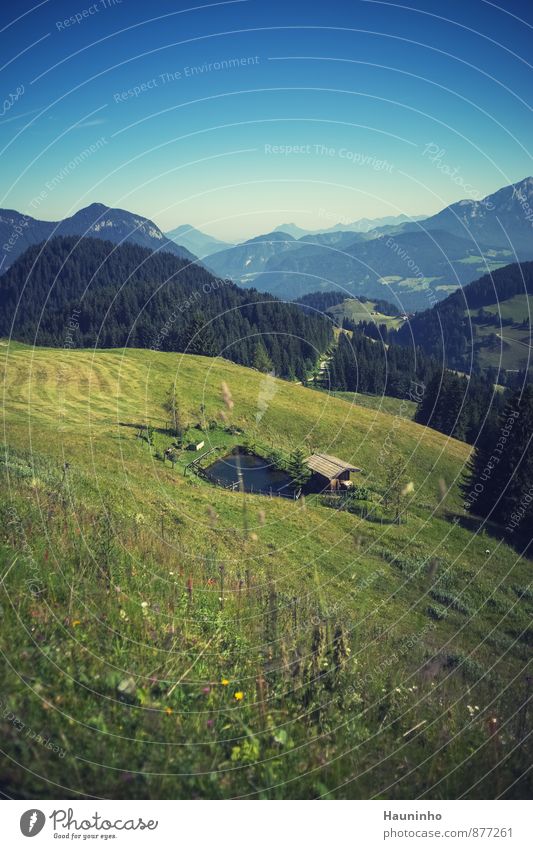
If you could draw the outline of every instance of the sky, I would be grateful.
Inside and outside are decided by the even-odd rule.
[[[533,173],[531,158],[532,119],[533,9],[531,2],[506,2],[505,8],[483,0],[397,3],[356,0],[315,3],[244,0],[218,3],[114,0],[27,3],[23,0],[0,12],[2,103],[0,107],[0,205],[46,220],[60,219],[95,201],[146,215],[166,231],[187,223],[225,240],[238,241],[291,221],[307,229],[321,229],[367,217],[430,214],[462,198],[479,198]]]

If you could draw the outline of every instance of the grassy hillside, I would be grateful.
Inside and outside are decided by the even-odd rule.
[[[531,338],[531,313],[533,305],[533,296],[525,294],[520,294],[484,307],[484,312],[494,317],[492,321],[476,324],[476,348],[481,366],[500,367],[507,370],[526,369],[530,367],[532,355]],[[478,310],[471,310],[466,313],[475,319]],[[500,327],[500,321],[505,322],[504,326]]]
[[[353,404],[399,416],[403,419],[413,420],[418,406],[416,402],[407,399],[403,399],[386,396],[379,396],[362,393],[345,392],[337,391],[333,394],[337,398],[341,398]]]
[[[396,798],[527,794],[525,731],[528,721],[524,700],[531,612],[530,564],[464,516],[456,484],[469,456],[468,446],[414,424],[403,409],[392,415],[271,378],[222,360],[140,351],[86,351],[39,349],[5,343],[2,347],[3,411],[1,575],[2,650],[7,661],[2,685],[4,749],[3,791],[16,797],[79,796],[129,797]],[[171,443],[161,403],[174,379],[194,433],[221,452],[244,440],[279,449],[326,450],[360,466],[371,520],[327,506],[318,496],[294,501],[224,491],[183,472],[192,452],[180,452],[175,467],[159,458]],[[407,485],[402,524],[395,524],[381,502],[393,445],[403,455]],[[137,434],[149,420],[155,428],[152,446]]]
[[[511,264],[495,270],[455,292],[432,308],[417,314],[399,328],[396,341],[410,347],[414,339],[427,353],[445,361],[448,367],[470,372],[472,355],[479,366],[496,368],[503,372],[529,369],[531,356],[531,301],[533,290],[533,261]],[[505,383],[505,373],[499,382]]]
[[[363,303],[356,299],[348,298],[341,303],[331,307],[326,311],[335,318],[338,324],[342,324],[342,319],[347,318],[357,323],[363,321],[372,322],[378,325],[385,324],[388,329],[398,329],[403,323],[403,319],[399,315],[394,316],[388,315],[379,310],[376,302],[370,301]]]

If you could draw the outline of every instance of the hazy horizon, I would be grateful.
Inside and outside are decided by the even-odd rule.
[[[532,171],[527,146],[530,129],[528,64],[519,56],[528,52],[526,27],[519,20],[520,2],[505,9],[483,2],[482,27],[499,35],[498,43],[478,30],[478,8],[452,2],[444,19],[435,1],[416,9],[375,2],[337,3],[327,7],[235,0],[180,10],[164,0],[151,15],[139,1],[100,0],[90,7],[23,3],[2,31],[9,40],[8,59],[4,68],[4,108],[0,120],[4,174],[0,204],[46,220],[58,220],[95,201],[141,213],[167,232],[184,222],[226,241],[240,241],[289,221],[309,230],[325,229],[339,222],[393,215],[429,215],[466,196],[477,200]],[[442,33],[448,29],[454,38],[443,44]]]

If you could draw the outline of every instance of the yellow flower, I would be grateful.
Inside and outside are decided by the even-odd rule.
[[[80,620],[76,619],[77,620],[73,620],[72,625],[72,627],[76,627],[81,624]]]
[[[166,707],[165,709],[165,713],[170,716],[173,712],[173,709],[170,707]]]
[[[237,701],[241,701],[243,699],[244,695],[245,694],[241,691],[238,691],[234,693],[234,697]]]
[[[222,680],[221,678],[221,683],[223,686],[227,686],[229,684],[229,680],[225,678],[223,678]]]

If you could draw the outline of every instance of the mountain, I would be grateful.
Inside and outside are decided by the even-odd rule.
[[[224,242],[189,225],[182,225],[166,233],[167,238],[186,248],[199,258],[204,258],[216,252],[232,247],[231,243]]]
[[[285,252],[298,246],[298,242],[290,234],[278,231],[274,231],[270,233],[255,237],[243,243],[211,255],[209,259],[209,266],[219,275],[223,277],[228,276],[242,283],[255,278],[255,276],[262,273],[271,259],[279,256]],[[267,287],[262,291],[269,291]]]
[[[387,216],[373,219],[369,218],[364,218],[358,219],[352,222],[340,222],[332,227],[315,230],[304,229],[293,223],[282,224],[276,227],[274,231],[280,231],[285,232],[291,235],[296,239],[301,239],[302,237],[327,233],[334,233],[340,231],[348,231],[362,233],[367,233],[379,227],[396,225],[421,220],[427,217],[423,215],[409,216],[403,214],[393,216]]]
[[[403,214],[392,216],[386,216],[374,219],[368,218],[364,218],[358,219],[350,223],[341,222],[323,232],[350,231],[361,233],[367,233],[380,227],[389,226],[396,226],[402,224],[422,220],[427,217],[423,215],[410,216]]]
[[[528,177],[518,182],[505,187],[479,201],[465,199],[451,205],[435,215],[425,219],[421,225],[428,230],[443,229],[462,237],[467,237],[484,245],[507,248],[518,252],[531,251],[533,243],[533,177]],[[411,230],[414,225],[408,225]]]
[[[230,276],[240,283],[287,298],[296,299],[307,293],[341,287],[347,296],[364,296],[393,302],[404,312],[423,310],[448,296],[450,292],[473,281],[483,274],[504,266],[517,258],[521,261],[533,260],[533,178],[526,179],[504,188],[480,201],[463,200],[426,219],[400,221],[396,218],[362,219],[350,225],[337,225],[322,233],[308,233],[295,239],[290,232],[267,234],[228,251],[211,255],[210,264],[217,273]],[[376,226],[365,232],[369,222]],[[360,232],[349,228],[358,225]]]
[[[166,237],[153,221],[142,216],[120,209],[111,208],[98,202],[80,210],[72,216],[57,222],[42,221],[12,210],[0,210],[0,243],[3,253],[0,269],[4,271],[30,246],[58,236],[89,236],[110,241],[116,244],[127,241],[155,251],[165,250],[180,258],[195,261],[197,257],[186,248],[179,245]]]
[[[382,235],[369,239],[362,234],[354,234],[348,240],[345,233],[338,244],[328,244],[306,237],[292,244],[292,250],[278,252],[270,258],[252,278],[254,287],[286,297],[300,297],[304,294],[318,290],[342,288],[346,296],[361,296],[389,300],[405,313],[423,308],[448,295],[450,291],[469,282],[485,270],[505,264],[509,261],[509,251],[486,248],[486,256],[479,256],[478,249],[468,239],[443,231],[419,231],[401,233],[395,237]]]
[[[515,372],[529,368],[532,356],[531,315],[533,308],[533,262],[523,262],[498,269],[465,286],[431,308],[419,313],[403,324],[396,334],[391,334],[391,339],[407,346],[415,344],[450,367],[470,372],[471,368],[493,368],[495,382],[508,383]]]
[[[276,227],[273,232],[279,232],[286,233],[293,237],[294,239],[298,239],[302,237],[310,234],[316,231],[314,231],[299,227],[299,226],[293,223],[285,223]]]
[[[268,295],[260,295],[254,290],[244,291],[231,282],[216,279],[204,268],[165,252],[155,253],[141,246],[127,243],[117,246],[99,238],[55,237],[44,244],[30,247],[0,278],[0,335],[22,341],[56,347],[140,347],[173,351],[186,351],[224,358],[248,365],[256,365],[259,356],[280,376],[304,380],[317,358],[332,342],[331,322],[321,316],[306,314],[296,305],[282,303]]]
[[[533,259],[533,178],[528,178],[503,188],[479,201],[462,200],[427,218],[400,215],[372,219],[364,218],[330,227],[321,233],[306,231],[294,224],[281,225],[273,232],[210,255],[210,265],[217,273],[286,297],[296,297],[319,288],[330,289],[339,284],[346,287],[349,294],[385,298],[396,303],[405,311],[422,309],[433,301],[445,298],[451,290],[467,284],[486,271],[492,271],[507,264],[517,254],[520,260]]]
[[[24,215],[14,210],[0,209],[0,243],[1,249],[0,258],[0,272],[4,271],[23,253],[31,246],[50,238],[55,226],[53,222],[40,221],[29,216]]]

